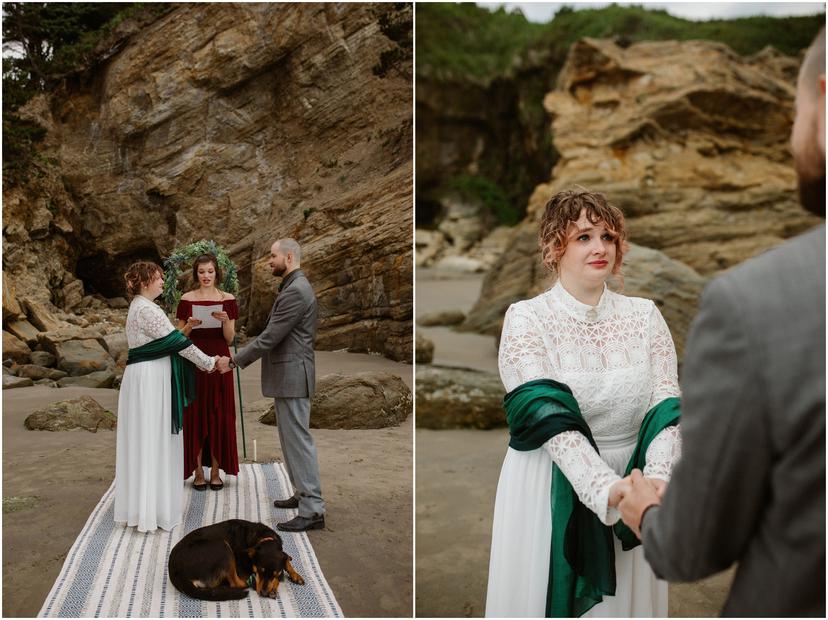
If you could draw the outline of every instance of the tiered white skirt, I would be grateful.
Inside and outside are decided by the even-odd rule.
[[[121,384],[118,406],[114,519],[116,523],[134,526],[141,532],[154,530],[159,527],[169,531],[181,522],[183,505],[183,434],[171,434],[171,367],[169,357],[127,366]]]
[[[548,579],[551,533],[551,502],[550,498],[552,459],[544,449],[523,452],[508,448],[499,479],[495,504],[486,607],[486,617],[544,617]],[[604,596],[602,602],[593,607],[584,617],[667,617],[667,582],[657,579],[645,558],[642,545],[624,553],[619,541],[615,538],[616,576],[616,596]],[[596,439],[601,456],[616,473],[622,475],[635,446],[635,437]]]

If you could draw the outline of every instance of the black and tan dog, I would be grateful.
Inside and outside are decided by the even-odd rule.
[[[237,519],[232,519],[194,530],[182,538],[171,551],[168,564],[170,580],[177,589],[191,597],[213,601],[240,599],[246,597],[249,579],[260,596],[276,598],[280,579],[285,571],[293,583],[304,584],[304,580],[295,570],[291,562],[292,558],[283,551],[281,538],[274,530],[263,524]]]

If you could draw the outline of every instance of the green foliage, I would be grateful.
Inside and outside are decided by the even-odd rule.
[[[762,16],[728,20],[692,21],[674,17],[662,10],[649,10],[640,6],[624,7],[613,5],[598,9],[573,10],[567,6],[560,9],[553,20],[545,24],[532,24],[519,12],[507,12],[501,8],[492,12],[471,4],[424,3],[417,5],[417,74],[440,79],[451,79],[457,77],[490,80],[500,75],[508,75],[521,57],[527,57],[531,51],[544,51],[547,62],[559,67],[572,43],[585,36],[602,38],[621,37],[631,42],[647,40],[680,40],[699,39],[721,41],[740,54],[752,54],[769,45],[788,55],[795,55],[808,46],[825,21],[824,15],[779,18]]]
[[[418,75],[426,72],[437,77],[449,78],[455,75],[484,79],[508,72],[515,58],[535,42],[542,32],[544,26],[530,22],[519,12],[507,12],[501,8],[493,12],[479,7],[472,3],[423,3],[416,5],[417,28],[416,33],[417,59],[416,68]]]
[[[219,288],[234,295],[238,293],[239,285],[237,274],[237,268],[224,249],[213,241],[201,240],[199,241],[175,250],[164,262],[165,273],[162,297],[169,311],[174,312],[183,294],[179,287],[179,278],[183,273],[183,267],[187,266],[191,268],[193,260],[202,254],[211,254],[216,257],[220,268],[224,276],[224,281]]]
[[[520,221],[522,214],[521,209],[517,208],[509,199],[504,191],[497,183],[483,176],[462,175],[451,179],[444,184],[443,189],[444,193],[454,193],[465,200],[479,204],[494,216],[498,223],[511,226],[516,224]]]
[[[9,2],[3,4],[2,26],[4,53],[2,64],[3,72],[3,153],[4,184],[24,182],[36,150],[36,145],[46,132],[37,130],[33,123],[21,119],[15,112],[36,94],[51,91],[62,77],[94,61],[93,53],[101,41],[119,23],[128,17],[144,14],[156,15],[168,10],[170,5],[157,3],[113,3]]]
[[[410,5],[406,3],[392,3],[389,10],[382,13],[378,20],[380,31],[389,39],[395,43],[395,48],[381,52],[379,62],[373,66],[372,72],[379,77],[384,77],[393,69],[398,69],[413,58],[413,30],[412,11]]]

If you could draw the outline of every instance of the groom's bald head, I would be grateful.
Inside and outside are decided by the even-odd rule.
[[[795,118],[791,136],[791,148],[798,179],[801,203],[807,209],[820,216],[825,215],[825,28],[817,36],[805,56],[798,76],[795,106]]]

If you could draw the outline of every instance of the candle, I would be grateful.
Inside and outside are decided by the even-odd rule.
[[[257,442],[254,438],[253,443],[253,458],[254,462],[257,462]]]

